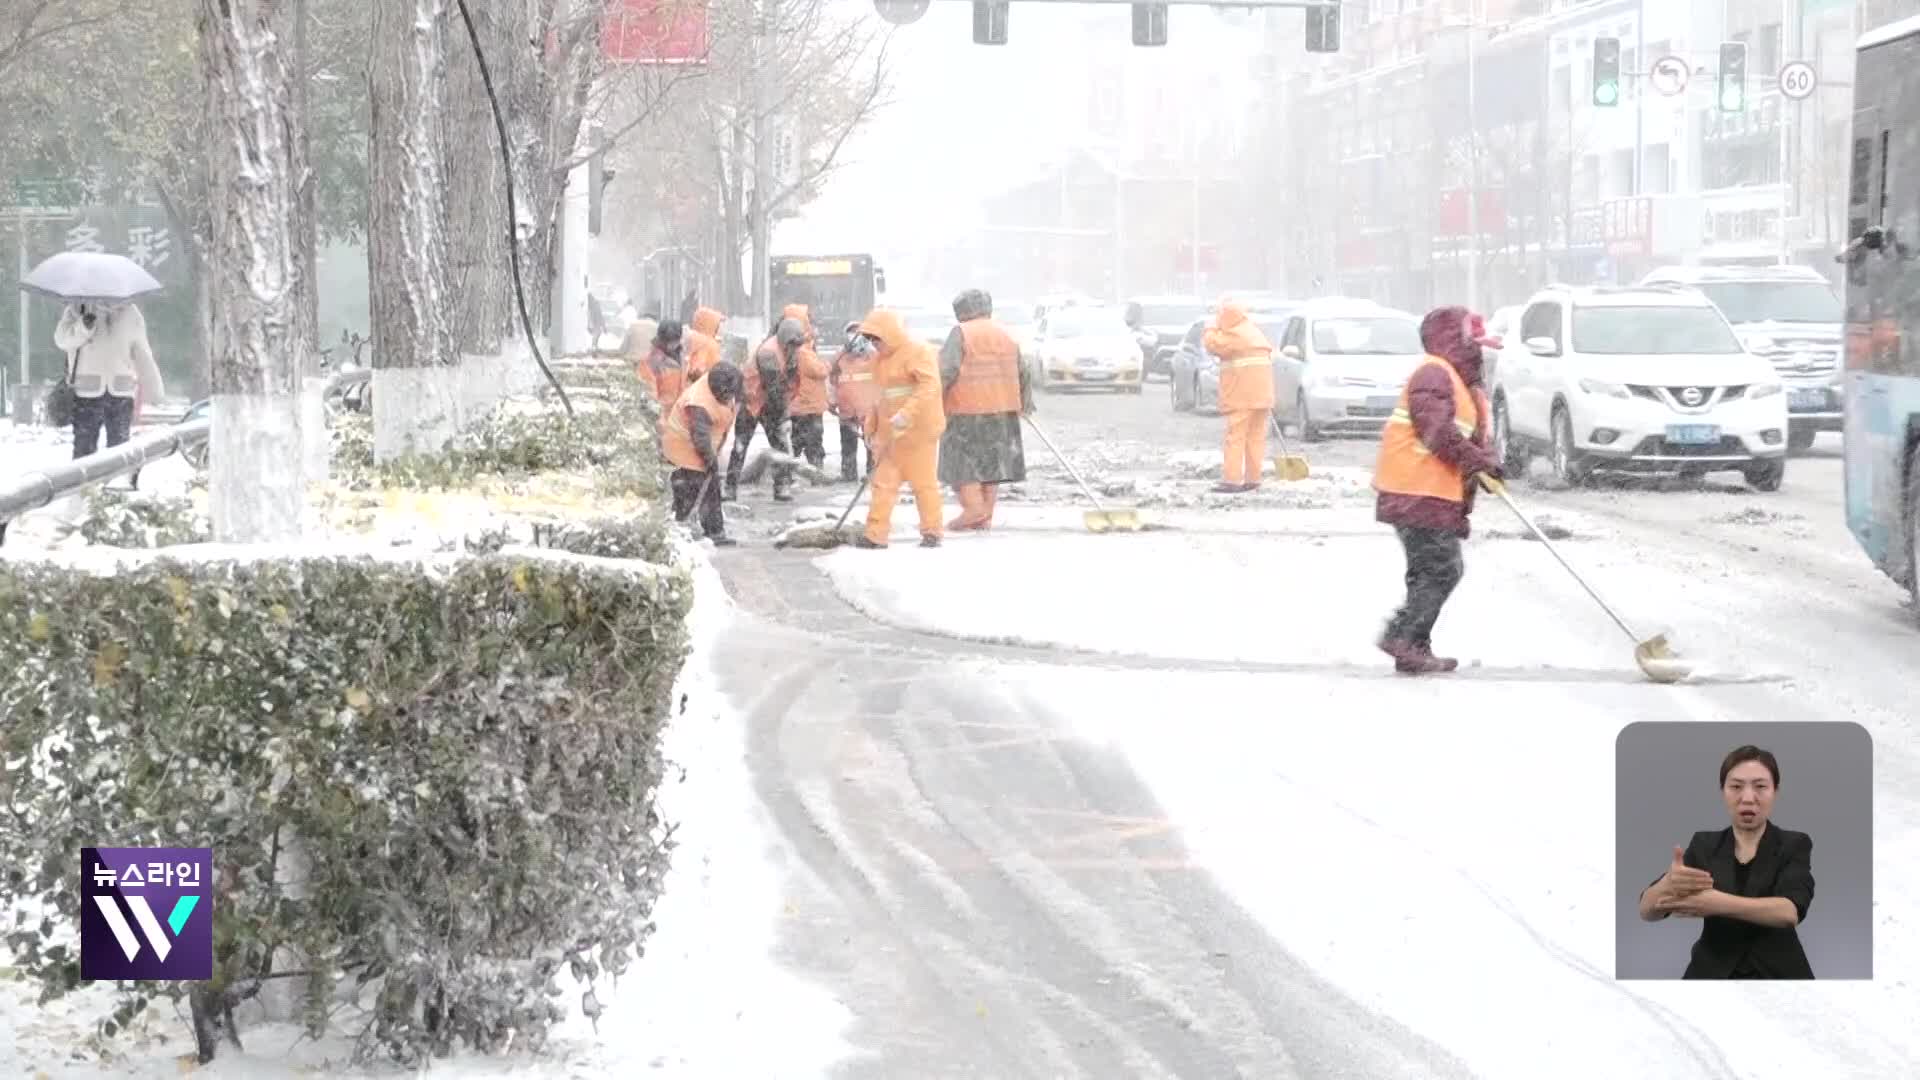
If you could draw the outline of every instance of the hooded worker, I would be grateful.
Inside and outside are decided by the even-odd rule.
[[[1270,342],[1239,303],[1223,302],[1212,324],[1204,331],[1204,348],[1219,361],[1219,406],[1225,421],[1222,482],[1213,490],[1224,493],[1250,492],[1260,486],[1268,425],[1275,400]]]
[[[864,535],[855,541],[856,547],[876,549],[888,546],[892,514],[902,482],[911,486],[918,515],[922,547],[939,547],[942,535],[942,510],[937,471],[940,437],[945,429],[941,378],[934,350],[914,339],[896,311],[876,308],[860,325],[860,334],[874,345],[873,384],[877,392],[875,407],[866,413],[866,434],[876,461],[871,473],[872,497]]]
[[[661,446],[672,468],[670,483],[675,519],[684,523],[697,509],[703,534],[718,546],[730,546],[735,542],[726,536],[719,486],[720,452],[731,426],[742,389],[742,376],[737,368],[723,363],[692,383],[664,413],[661,426]]]
[[[829,368],[816,351],[816,336],[807,305],[790,303],[783,311],[783,320],[797,320],[805,330],[805,338],[798,351],[788,410],[793,451],[817,469],[824,465],[824,415],[827,409]]]
[[[1373,484],[1377,492],[1376,520],[1394,527],[1405,553],[1406,600],[1388,624],[1377,645],[1394,659],[1397,671],[1413,674],[1455,671],[1457,659],[1434,656],[1430,637],[1443,606],[1463,576],[1462,540],[1468,535],[1478,477],[1504,478],[1500,465],[1488,446],[1488,401],[1482,378],[1484,348],[1498,343],[1486,337],[1483,320],[1462,306],[1436,308],[1423,319],[1420,330],[1427,356],[1402,389],[1396,409],[1383,430]]]
[[[672,405],[684,390],[686,383],[685,341],[681,324],[674,320],[666,320],[659,323],[653,335],[647,353],[637,362],[636,373],[664,409]]]
[[[841,478],[843,482],[856,482],[860,477],[858,459],[864,440],[865,417],[876,405],[873,375],[875,348],[873,341],[860,333],[860,322],[847,323],[844,329],[845,344],[830,364],[828,390],[831,410],[838,420]],[[867,445],[865,453],[867,474],[873,473],[874,461],[871,446]]]
[[[939,479],[955,489],[963,511],[946,526],[954,530],[990,529],[997,502],[997,485],[1026,479],[1020,417],[1034,411],[1029,373],[1021,363],[1019,345],[992,317],[992,299],[985,290],[969,289],[957,295],[952,305],[957,323],[941,348],[939,362],[947,426],[941,441]]]
[[[736,500],[739,481],[756,430],[764,429],[770,447],[784,456],[791,453],[787,430],[790,399],[798,378],[799,356],[806,343],[805,326],[796,319],[783,319],[755,352],[744,372],[744,408],[739,412],[736,422],[734,447],[726,471],[725,500]],[[791,501],[792,466],[787,464],[775,464],[773,472],[773,499],[782,502]]]
[[[720,335],[725,316],[717,310],[702,306],[695,310],[685,334],[686,344],[685,349],[688,380],[697,379],[722,362]]]

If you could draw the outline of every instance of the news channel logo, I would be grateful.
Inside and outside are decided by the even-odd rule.
[[[82,897],[80,934],[82,979],[91,981],[206,980],[212,976],[211,848],[117,847],[82,848]]]

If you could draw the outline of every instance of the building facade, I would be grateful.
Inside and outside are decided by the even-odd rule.
[[[1379,0],[1350,6],[1344,50],[1329,57],[1306,55],[1297,39],[1276,38],[1292,76],[1271,98],[1286,103],[1287,181],[1301,205],[1286,242],[1289,280],[1416,309],[1448,298],[1486,308],[1518,302],[1541,283],[1630,281],[1662,264],[1803,262],[1829,271],[1843,228],[1853,45],[1861,30],[1905,13],[1899,0],[1702,0],[1665,4],[1636,0]],[[1720,44],[1728,40],[1748,45],[1747,108],[1729,114],[1718,107]],[[1594,39],[1621,40],[1622,98],[1616,107],[1592,103]],[[1792,60],[1813,65],[1818,85],[1801,100],[1780,93],[1776,74]]]

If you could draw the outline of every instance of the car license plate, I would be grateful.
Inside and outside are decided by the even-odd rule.
[[[1397,407],[1398,403],[1397,397],[1381,396],[1371,396],[1366,399],[1367,408],[1371,410],[1391,410]]]
[[[1719,427],[1710,425],[1676,425],[1667,427],[1667,441],[1678,445],[1711,445],[1719,442],[1721,437]]]
[[[1828,400],[1825,390],[1791,390],[1789,397],[1789,408],[1802,410],[1823,408]]]
[[[1108,372],[1083,371],[1078,373],[1078,378],[1087,381],[1100,381],[1109,380],[1114,377],[1114,373]]]

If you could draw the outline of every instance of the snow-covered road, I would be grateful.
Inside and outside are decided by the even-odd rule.
[[[742,550],[722,562],[737,598],[776,624],[738,631],[729,692],[747,697],[759,789],[805,862],[803,918],[782,937],[793,959],[832,982],[859,1018],[852,1041],[874,1054],[871,1074],[1014,1075],[1637,1077],[1884,1077],[1908,1074],[1920,1053],[1914,896],[1920,867],[1902,855],[1920,841],[1920,752],[1911,697],[1920,639],[1898,592],[1859,556],[1838,517],[1838,462],[1823,454],[1797,460],[1779,496],[1710,484],[1565,492],[1522,486],[1522,501],[1572,532],[1561,548],[1634,623],[1669,631],[1699,666],[1689,684],[1660,688],[1639,677],[1628,642],[1537,543],[1522,539],[1497,502],[1482,506],[1466,579],[1436,638],[1469,666],[1445,679],[1398,679],[1370,643],[1399,593],[1399,552],[1360,496],[1335,494],[1309,509],[1162,510],[1169,532],[1088,537],[1065,508],[1011,509],[997,535],[953,538],[944,549],[778,556]],[[1614,741],[1623,725],[1640,720],[1724,722],[1730,747],[1783,720],[1859,722],[1875,739],[1875,981],[1725,986],[1614,982]],[[1315,448],[1317,471],[1359,470],[1367,444]],[[806,580],[820,572],[853,610],[829,611]]]

